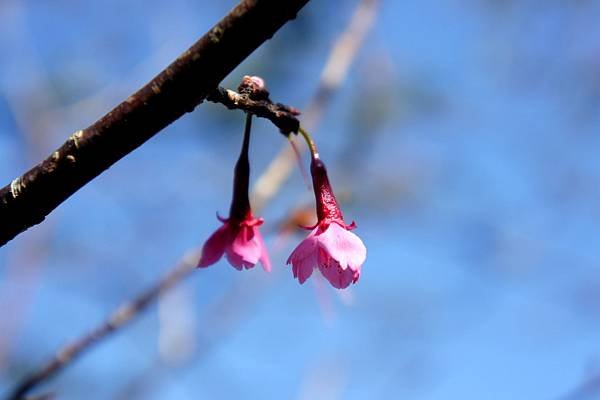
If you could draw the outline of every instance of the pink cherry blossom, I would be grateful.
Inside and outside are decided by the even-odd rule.
[[[225,254],[226,258],[232,266],[239,270],[252,268],[260,261],[262,266],[265,271],[270,272],[271,268],[270,260],[262,237],[257,227],[263,223],[263,219],[255,219],[250,212],[246,218],[241,221],[237,222],[232,219],[226,219],[218,218],[224,224],[214,232],[204,244],[201,258],[197,267],[206,267],[215,263]]]
[[[361,273],[361,267],[366,258],[366,248],[360,238],[349,230],[355,227],[354,223],[346,225],[329,182],[324,164],[315,153],[311,165],[311,172],[316,201],[318,223],[312,228],[310,233],[296,248],[287,260],[287,265],[292,264],[292,269],[294,276],[302,284],[309,278],[315,268],[319,269],[322,274],[335,288],[342,289],[347,287],[352,283],[356,283]]]
[[[247,115],[243,143],[241,152],[235,167],[234,174],[233,192],[229,218],[225,219],[218,216],[219,220],[223,223],[208,239],[204,244],[201,257],[198,263],[199,268],[207,267],[217,262],[224,254],[231,265],[239,270],[252,268],[260,261],[265,271],[270,272],[271,266],[267,251],[262,237],[258,228],[264,221],[260,218],[254,218],[250,206],[248,194],[250,168],[248,156],[251,122],[251,116]]]

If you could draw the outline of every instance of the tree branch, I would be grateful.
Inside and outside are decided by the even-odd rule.
[[[282,133],[286,135],[293,132],[297,132],[299,127],[299,121],[297,117],[301,113],[295,108],[279,103],[273,103],[269,98],[258,100],[254,100],[243,94],[230,90],[219,87],[206,97],[206,100],[216,103],[220,103],[230,109],[239,109],[260,117],[268,119],[279,128]]]
[[[284,23],[293,18],[309,0],[242,0],[235,8],[176,60],[146,85],[88,128],[75,132],[65,143],[42,162],[0,190],[0,247],[31,226],[42,222],[50,212],[84,185],[185,113],[191,111],[211,93],[221,80],[243,61],[247,56],[275,33]]]

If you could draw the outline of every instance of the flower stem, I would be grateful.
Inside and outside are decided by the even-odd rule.
[[[249,197],[248,199],[249,180],[250,168],[248,155],[250,138],[252,115],[251,113],[247,113],[242,146],[239,157],[234,170],[234,179],[232,201],[230,209],[230,218],[236,221],[242,221],[250,210]]]
[[[309,133],[300,126],[299,128],[299,132],[303,137],[307,143],[308,146],[310,150],[312,158],[315,159],[319,159],[319,156],[317,148],[315,143]]]
[[[312,185],[311,185],[309,177],[307,172],[302,162],[300,151],[297,146],[295,141],[293,135],[289,135],[288,138],[289,141],[292,149],[296,158],[297,163],[306,186],[308,190],[311,190]]]
[[[251,113],[246,113],[246,117],[244,133],[243,142],[241,153],[241,154],[245,154],[245,155],[247,159],[249,149],[250,133],[251,129],[252,115]]]

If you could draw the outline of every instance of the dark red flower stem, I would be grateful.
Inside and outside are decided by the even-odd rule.
[[[315,195],[317,215],[319,222],[326,220],[329,221],[338,221],[343,223],[343,217],[332,189],[328,178],[326,168],[323,162],[315,152],[316,156],[312,156],[311,167],[311,174],[313,182],[313,186]]]
[[[335,220],[345,226],[342,215],[328,178],[325,165],[320,158],[316,144],[309,133],[301,127],[299,127],[299,132],[306,142],[310,150],[311,156],[311,165],[310,169],[312,178],[316,204],[317,215],[319,224],[324,221],[328,223]]]
[[[250,167],[248,154],[249,150],[250,135],[251,129],[252,114],[247,113],[242,147],[234,171],[234,178],[232,202],[231,205],[229,218],[235,221],[243,221],[251,211],[248,193],[249,189],[249,183]]]

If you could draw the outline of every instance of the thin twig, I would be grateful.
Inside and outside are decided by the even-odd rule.
[[[161,294],[181,281],[189,275],[200,256],[198,249],[193,255],[186,256],[183,260],[152,287],[130,302],[124,304],[103,323],[98,327],[63,347],[52,360],[24,380],[15,390],[9,400],[18,400],[31,389],[41,383],[51,378],[78,356],[140,314],[149,304],[158,299]],[[336,85],[331,85],[332,81],[324,71],[315,99],[311,104],[314,108],[316,104],[324,107],[330,96],[345,77],[346,73],[340,74],[340,71],[346,71],[373,20],[378,0],[362,0],[359,5],[349,25],[340,38],[347,38],[338,40],[330,55],[327,65],[334,64],[329,70],[338,71]],[[350,43],[353,50],[349,53],[352,57],[344,57],[343,64],[337,65],[332,54],[340,54],[340,42]],[[267,196],[261,203],[253,204],[253,209],[257,212],[264,207],[272,196]],[[311,117],[307,126],[315,126],[319,111],[311,111]],[[270,169],[268,169],[259,180],[268,176]],[[274,187],[278,191],[282,181]],[[362,18],[366,18],[367,22],[356,21]],[[253,193],[256,199],[258,186]],[[228,101],[223,96],[224,102],[217,101],[224,104]],[[328,96],[322,95],[325,89]],[[66,353],[67,358],[63,359]]]
[[[147,84],[91,126],[74,134],[45,160],[0,190],[0,247],[26,229],[43,221],[50,212],[84,185],[185,113],[191,111],[238,65],[253,51],[274,34],[284,23],[293,18],[309,0],[242,0],[235,8],[176,60]]]

